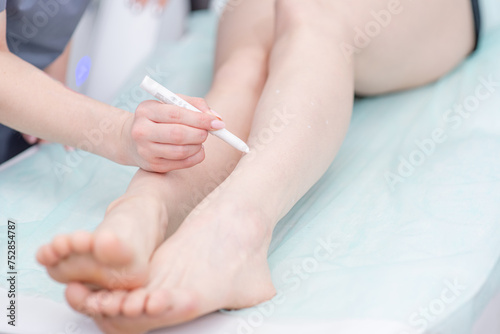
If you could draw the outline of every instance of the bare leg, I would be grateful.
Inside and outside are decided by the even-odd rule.
[[[111,204],[102,223],[93,234],[81,232],[57,237],[49,244],[42,247],[37,254],[38,261],[47,267],[49,273],[55,280],[65,283],[77,281],[101,287],[117,289],[129,289],[141,286],[147,277],[147,269],[151,255],[167,236],[172,234],[193,208],[231,173],[239,161],[241,154],[225,143],[212,136],[205,144],[206,158],[203,163],[187,170],[176,171],[164,175],[138,171],[124,196]],[[212,108],[222,114],[227,127],[241,138],[247,138],[250,131],[253,115],[267,76],[267,60],[272,42],[273,34],[268,34],[272,29],[272,17],[267,13],[267,28],[256,35],[252,32],[245,38],[236,39],[232,34],[227,36],[229,29],[221,29],[221,38],[224,42],[219,43],[215,78],[210,92],[206,98]],[[230,25],[242,18],[234,17],[226,21]],[[116,309],[109,304],[106,311],[113,314]],[[257,12],[254,18],[258,18],[264,14]]]
[[[330,1],[277,0],[276,33],[266,85],[257,109],[249,141],[253,147],[252,154],[243,158],[229,178],[198,206],[174,235],[161,245],[152,258],[150,278],[146,286],[127,295],[117,295],[118,304],[122,304],[120,316],[96,320],[107,333],[141,333],[149,329],[183,322],[221,308],[237,308],[250,306],[270,298],[274,293],[266,260],[268,246],[274,225],[318,179],[330,164],[339,148],[348,127],[355,87],[363,94],[374,94],[408,88],[434,80],[459,63],[472,48],[472,19],[468,0],[448,0],[412,2],[370,46],[351,59],[347,59],[339,46],[354,40],[353,27],[368,23],[370,10],[377,10],[388,5],[382,0]],[[257,28],[261,18],[244,11],[260,7],[266,13],[268,1],[253,0],[242,3],[230,16],[244,15],[245,19],[228,28],[232,32],[244,31],[238,26],[249,21]],[[68,289],[68,301],[77,309],[88,306],[91,299],[99,298],[82,285],[72,284]],[[281,127],[276,122],[276,113],[285,110],[289,117]],[[428,48],[434,48],[432,63],[427,57]]]

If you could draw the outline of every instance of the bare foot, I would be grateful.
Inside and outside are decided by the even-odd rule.
[[[266,230],[261,219],[247,210],[236,208],[234,204],[230,208],[215,210],[212,206],[210,212],[204,212],[185,221],[179,230],[159,247],[152,259],[149,280],[145,287],[130,292],[116,291],[93,292],[84,285],[77,283],[68,285],[66,295],[68,302],[75,310],[92,315],[102,330],[109,334],[128,333],[143,333],[152,329],[179,324],[220,309],[238,309],[253,306],[272,298],[275,293],[267,261],[267,251],[271,236],[271,231]]]
[[[41,247],[37,254],[37,261],[46,267],[49,274],[53,279],[62,283],[79,282],[92,286],[110,289],[133,289],[141,286],[146,282],[148,275],[148,264],[152,254],[157,247],[164,240],[167,222],[166,210],[152,198],[133,196],[121,198],[110,205],[103,221],[94,233],[84,232],[77,232],[70,235],[62,235],[55,237],[51,243]]]

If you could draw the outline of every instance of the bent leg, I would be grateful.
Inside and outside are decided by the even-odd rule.
[[[78,232],[71,235],[58,236],[48,245],[43,246],[38,252],[37,257],[40,263],[46,266],[51,277],[62,283],[77,281],[111,289],[129,289],[141,286],[147,277],[147,268],[151,255],[156,248],[167,236],[172,234],[183,220],[198,203],[222,182],[232,171],[241,157],[241,153],[217,138],[211,136],[205,144],[206,158],[204,162],[190,169],[175,171],[165,174],[150,173],[140,170],[135,175],[126,193],[120,198],[110,205],[103,221],[93,234]],[[242,19],[235,16],[222,23],[220,32],[222,36],[218,48],[214,80],[210,91],[206,98],[211,107],[221,114],[228,128],[239,137],[247,139],[249,133],[253,115],[267,76],[267,60],[272,39],[273,22],[270,11],[264,11],[268,13],[267,18],[255,12],[255,18],[262,16],[263,27],[267,25],[265,31],[256,34],[251,30],[234,40],[225,35],[230,30],[223,27],[234,25],[234,21]],[[247,10],[253,12],[254,6],[248,3]]]

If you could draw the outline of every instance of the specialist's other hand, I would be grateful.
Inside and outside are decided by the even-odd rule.
[[[185,100],[203,112],[201,113],[191,111],[177,106],[169,105],[156,101],[145,101],[139,105],[133,118],[128,123],[125,130],[129,135],[129,154],[133,159],[136,165],[148,171],[163,173],[179,169],[188,168],[200,163],[204,160],[205,156],[203,145],[208,135],[208,131],[224,129],[225,124],[213,113],[204,99],[182,96]]]
[[[49,144],[50,142],[36,137],[31,135],[26,134],[22,134],[23,139],[29,144],[31,145],[40,144]],[[69,151],[73,151],[75,150],[74,148],[67,145],[64,145],[64,149],[69,152]]]

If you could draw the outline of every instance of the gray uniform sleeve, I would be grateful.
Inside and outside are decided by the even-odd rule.
[[[63,52],[84,12],[90,0],[0,0],[0,3],[6,2],[6,12],[8,13],[7,24],[7,39],[9,50],[22,59],[41,69],[45,68],[57,58]]]
[[[1,13],[4,9],[5,11],[6,5],[6,0],[0,0],[0,11]]]

